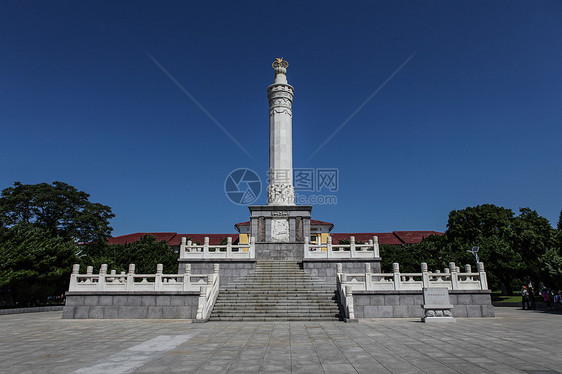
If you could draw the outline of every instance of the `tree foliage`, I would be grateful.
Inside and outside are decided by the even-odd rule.
[[[109,225],[109,220],[114,217],[110,207],[97,203],[90,202],[88,194],[65,183],[56,181],[51,184],[43,183],[31,185],[15,182],[13,187],[9,187],[3,190],[0,199],[0,227],[10,227],[20,224],[31,224],[50,233],[53,237],[57,236],[77,242],[88,242],[109,237],[112,229]]]
[[[402,246],[383,244],[380,246],[381,264],[382,269],[387,272],[392,271],[392,263],[399,263],[401,272],[420,272],[420,263],[426,262],[431,270],[441,269],[447,266],[449,261],[453,261],[450,255],[449,246],[444,236],[436,235],[431,235],[417,244]]]
[[[512,210],[490,204],[450,211],[446,232],[444,236],[430,236],[418,244],[402,246],[381,245],[382,268],[389,272],[392,268],[392,262],[398,262],[402,272],[419,272],[420,262],[427,262],[430,269],[443,269],[451,261],[462,267],[462,264],[474,264],[474,256],[467,252],[474,246],[480,247],[479,258],[485,265],[491,289],[500,290],[504,293],[512,293],[513,289],[518,289],[522,283],[532,279],[537,285],[541,281],[554,287],[561,287],[562,265],[562,230],[554,230],[548,220],[529,208],[520,208],[520,215],[515,215]]]
[[[108,269],[114,269],[118,272],[123,271],[128,271],[129,264],[135,264],[135,272],[141,274],[148,274],[155,273],[157,264],[164,264],[164,273],[176,273],[178,269],[178,255],[165,241],[159,242],[151,235],[147,235],[135,242],[123,244],[109,244],[105,241],[99,241],[86,245],[81,246],[81,254],[80,263],[82,267],[93,266],[96,270],[103,264],[108,264]]]
[[[11,291],[13,297],[20,305],[43,304],[48,296],[59,295],[65,292],[68,286],[72,263],[76,260],[75,255],[76,248],[74,243],[59,236],[54,236],[48,231],[26,224],[19,224],[8,229],[0,227],[0,288]]]

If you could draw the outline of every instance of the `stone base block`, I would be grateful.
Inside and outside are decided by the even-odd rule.
[[[423,306],[423,291],[353,291],[355,318],[423,318],[425,314]],[[494,317],[493,307],[491,303],[490,291],[450,291],[450,301],[452,305],[452,319],[459,318],[469,318]],[[447,317],[429,317],[442,319]]]
[[[208,274],[213,273],[213,264],[219,264],[220,289],[224,289],[229,285],[238,280],[238,279],[247,275],[255,269],[255,260],[222,259],[208,260],[195,260],[179,259],[178,274],[185,274],[185,264],[191,264],[191,274]]]
[[[344,274],[345,273],[365,273],[365,263],[371,263],[371,272],[380,272],[380,257],[373,260],[357,259],[359,260],[341,259],[325,259],[303,260],[303,270],[311,276],[319,279],[324,283],[336,286],[336,268],[338,263],[342,264]]]
[[[256,243],[256,260],[265,260],[298,261],[302,261],[304,254],[304,242],[291,242],[287,243]]]
[[[68,292],[66,296],[66,304],[63,310],[62,319],[194,319],[197,311],[199,294],[195,292],[151,292],[101,293],[97,294],[93,293],[76,292],[72,293]],[[93,302],[97,299],[97,304]]]

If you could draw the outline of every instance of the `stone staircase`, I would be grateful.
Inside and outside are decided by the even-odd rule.
[[[257,261],[255,270],[247,276],[242,278],[220,291],[209,321],[292,321],[315,320],[339,320],[339,311],[334,287],[312,278],[300,268],[297,262],[279,261]]]

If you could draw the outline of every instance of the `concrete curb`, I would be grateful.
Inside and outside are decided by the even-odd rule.
[[[58,305],[60,306],[52,306],[34,307],[22,308],[4,309],[0,309],[0,315],[22,314],[25,313],[34,313],[52,311],[62,311],[64,306],[62,305]]]

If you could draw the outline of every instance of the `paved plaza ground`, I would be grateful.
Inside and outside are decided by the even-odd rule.
[[[453,324],[426,324],[410,319],[380,319],[351,324],[340,322],[270,322],[234,323],[214,322],[198,324],[180,320],[62,320],[60,312],[51,312],[0,316],[0,372],[5,373],[287,373],[549,373],[562,372],[562,315],[535,311],[524,311],[517,308],[495,308],[497,318],[490,319],[459,319]]]

